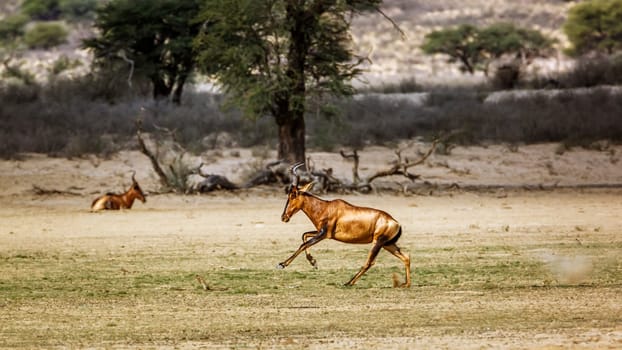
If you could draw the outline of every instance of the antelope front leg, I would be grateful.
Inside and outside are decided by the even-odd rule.
[[[380,250],[384,244],[384,242],[374,241],[373,246],[369,253],[366,263],[364,265],[354,277],[350,281],[345,284],[345,286],[353,286],[360,277],[373,265],[378,254]]]
[[[310,239],[301,244],[301,245],[294,254],[284,261],[277,265],[277,269],[282,269],[286,267],[303,251],[305,251],[312,246],[316,244],[322,240],[326,237],[326,228],[324,228],[316,233],[317,234]],[[308,232],[303,235],[303,239],[304,237]]]

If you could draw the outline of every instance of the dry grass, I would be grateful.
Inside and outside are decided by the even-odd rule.
[[[0,232],[0,347],[41,348],[57,347],[189,348],[210,347],[353,348],[414,346],[426,348],[448,347],[453,348],[561,346],[612,347],[621,345],[622,266],[619,213],[622,208],[619,193],[565,191],[541,193],[515,192],[505,198],[463,193],[448,197],[349,197],[351,202],[388,209],[406,228],[400,245],[412,255],[414,287],[406,290],[391,288],[391,274],[404,274],[398,260],[382,252],[377,263],[353,288],[342,287],[363,262],[369,247],[322,242],[313,251],[320,268],[314,271],[302,257],[285,270],[274,270],[276,263],[286,258],[299,243],[300,234],[311,226],[301,214],[286,225],[278,221],[283,198],[251,195],[193,197],[157,196],[130,211],[95,214],[87,213],[88,203],[74,197],[55,196],[20,199],[0,196],[2,228]],[[196,277],[202,277],[208,289]]]

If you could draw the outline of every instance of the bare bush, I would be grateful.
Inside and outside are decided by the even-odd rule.
[[[557,79],[562,87],[568,88],[583,87],[593,87],[601,85],[616,85],[622,83],[622,53],[610,56],[586,56],[579,58],[573,69],[560,75]]]
[[[380,94],[359,95],[354,99],[334,101],[338,113],[329,118],[310,113],[307,117],[308,146],[312,149],[334,151],[343,148],[361,148],[371,144],[396,145],[399,141],[420,137],[429,140],[436,134],[458,129],[464,131],[451,140],[456,144],[477,144],[483,142],[523,143],[546,142],[568,142],[574,144],[589,144],[595,140],[608,139],[614,142],[622,141],[622,103],[620,89],[601,87],[581,90],[505,91],[502,99],[491,102],[498,93],[462,88],[436,88],[423,95],[419,93],[412,99],[409,94],[392,94],[390,99]],[[144,132],[152,133],[156,124],[175,131],[177,142],[190,152],[199,153],[209,149],[227,146],[275,148],[276,131],[270,118],[244,119],[236,109],[221,110],[222,96],[188,91],[181,106],[155,102],[135,90],[130,94],[107,92],[115,84],[85,77],[76,80],[56,79],[48,86],[0,83],[0,127],[3,141],[0,145],[0,157],[15,157],[22,152],[36,152],[62,156],[79,156],[83,154],[109,154],[123,148],[137,148],[134,121],[139,109],[144,106]],[[225,142],[207,139],[208,135],[228,135]],[[117,84],[119,90],[126,89],[127,85],[122,81]]]

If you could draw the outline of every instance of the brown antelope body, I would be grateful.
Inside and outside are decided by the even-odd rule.
[[[121,194],[108,193],[95,199],[92,203],[91,207],[91,211],[108,210],[130,209],[137,198],[145,204],[146,200],[144,193],[135,179],[135,172],[132,175],[132,184],[128,190],[125,193]]]
[[[281,220],[287,223],[296,212],[303,211],[315,227],[314,231],[305,232],[302,236],[303,243],[293,255],[283,262],[278,264],[277,268],[285,268],[304,250],[307,258],[313,267],[317,267],[316,260],[308,253],[308,248],[325,239],[333,239],[344,243],[373,244],[367,260],[359,271],[345,286],[352,286],[373,265],[379,251],[383,248],[401,260],[405,264],[406,281],[399,287],[410,287],[410,259],[408,255],[402,252],[396,244],[402,233],[401,227],[397,221],[387,213],[377,209],[355,206],[339,199],[328,201],[319,198],[307,192],[312,185],[311,183],[299,188],[296,169],[303,164],[299,164],[292,168],[294,175],[294,180],[288,195],[288,199]]]

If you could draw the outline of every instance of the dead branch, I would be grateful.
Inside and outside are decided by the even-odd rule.
[[[188,159],[193,157],[186,149],[177,142],[175,138],[175,131],[161,126],[153,125],[159,136],[155,137],[155,133],[147,134],[142,134],[142,123],[139,118],[136,122],[137,128],[137,137],[141,152],[149,158],[155,171],[159,178],[163,188],[183,193],[189,191],[189,176],[197,173],[196,169],[191,165],[188,164]]]
[[[118,53],[118,57],[119,57],[123,60],[130,65],[130,69],[127,80],[128,84],[128,85],[131,89],[132,85],[132,79],[134,71],[135,64],[134,60],[128,58],[125,53],[126,52],[122,51]]]
[[[290,179],[287,170],[287,164],[282,160],[277,160],[266,164],[265,169],[258,172],[249,180],[241,188],[248,188],[255,187],[260,185],[273,184],[279,184],[283,185],[289,183]]]
[[[408,169],[417,165],[421,164],[427,160],[431,155],[434,151],[437,145],[442,139],[438,138],[433,141],[431,146],[425,154],[421,156],[421,158],[415,161],[411,162],[406,158],[402,160],[402,153],[405,149],[404,148],[396,150],[395,153],[397,157],[397,161],[391,168],[379,171],[372,175],[367,178],[365,182],[370,183],[376,179],[380,177],[399,175],[403,176],[407,178],[412,182],[421,176],[408,172]]]
[[[387,15],[378,7],[377,9],[376,7],[376,11],[380,14],[387,20],[391,23],[394,28],[400,35],[403,41],[404,40],[406,39],[406,35],[405,33],[394,20]]]
[[[361,179],[360,178],[358,173],[359,163],[359,159],[358,150],[356,149],[355,148],[351,154],[346,154],[342,149],[340,152],[341,156],[346,159],[349,160],[353,160],[353,167],[352,171],[353,175],[353,183],[355,184],[359,183]]]
[[[138,142],[141,149],[141,152],[147,156],[151,162],[153,168],[160,180],[160,183],[165,187],[169,187],[169,181],[168,177],[160,165],[158,161],[157,156],[148,149],[143,138],[142,133],[142,120],[136,119],[136,126],[137,130],[136,133]]]
[[[142,153],[148,157],[164,188],[168,188],[185,193],[204,193],[219,190],[235,190],[241,188],[249,188],[264,184],[283,183],[289,182],[285,164],[280,160],[267,164],[265,169],[259,172],[245,184],[241,186],[230,181],[226,176],[206,173],[202,170],[204,163],[195,168],[189,166],[185,160],[189,157],[189,153],[176,141],[175,131],[159,125],[152,125],[164,140],[152,139],[152,145],[148,144],[145,136],[142,132],[142,124],[140,119],[136,121],[138,142]],[[203,178],[197,183],[191,185],[190,175],[198,175]],[[162,157],[159,151],[164,144],[166,155]]]
[[[197,169],[198,176],[199,175],[205,179],[192,188],[194,191],[202,193],[210,192],[216,190],[234,190],[239,189],[239,186],[233,183],[223,176],[214,174],[208,174],[203,172],[202,169],[204,163],[201,163]]]
[[[434,139],[429,149],[418,159],[413,161],[401,155],[404,151],[412,146],[414,142],[409,143],[405,146],[394,151],[397,158],[389,168],[378,171],[365,178],[360,178],[359,171],[360,157],[357,150],[353,150],[350,154],[341,149],[340,154],[345,160],[353,161],[352,176],[352,181],[348,182],[334,177],[332,168],[315,170],[311,167],[310,173],[317,185],[315,189],[321,192],[344,191],[348,191],[369,192],[374,190],[373,182],[379,178],[391,176],[401,176],[406,178],[411,182],[420,178],[420,175],[409,172],[409,169],[425,162],[433,153],[439,143],[446,139],[446,137]],[[406,185],[402,185],[403,191],[406,192]],[[307,161],[308,166],[312,164],[311,160]]]
[[[342,181],[333,176],[333,168],[328,168],[317,171],[311,171],[310,173],[314,180],[314,182],[318,184],[319,190],[321,192],[332,192],[339,191],[344,189],[344,185]]]

